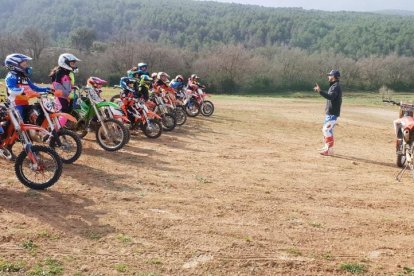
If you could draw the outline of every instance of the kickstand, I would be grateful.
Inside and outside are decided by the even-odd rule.
[[[402,177],[404,173],[408,168],[409,167],[408,164],[403,167],[405,168],[402,168],[400,172],[396,175],[396,180],[400,182],[401,182]]]

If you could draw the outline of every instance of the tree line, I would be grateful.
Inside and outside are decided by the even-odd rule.
[[[23,0],[19,1],[3,0],[0,12],[0,26],[5,26],[0,32],[0,59],[10,53],[19,51],[33,56],[34,80],[47,82],[48,71],[56,64],[58,55],[63,52],[72,52],[82,59],[78,79],[82,82],[90,75],[96,75],[116,83],[126,70],[141,61],[148,62],[151,71],[165,71],[172,75],[197,73],[208,83],[211,91],[222,92],[272,92],[310,89],[316,81],[326,80],[324,74],[332,68],[341,69],[343,86],[347,89],[358,90],[375,90],[384,85],[396,90],[411,90],[414,86],[414,17],[406,16],[377,15],[368,13],[307,11],[300,9],[280,9],[231,4],[177,0],[141,1],[125,0],[91,0],[87,1],[37,0]]]

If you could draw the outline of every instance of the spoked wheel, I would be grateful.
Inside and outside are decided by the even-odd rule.
[[[176,124],[179,126],[184,125],[187,119],[187,115],[183,107],[181,106],[177,106],[175,110],[175,114]]]
[[[16,175],[20,182],[31,189],[41,190],[50,187],[58,181],[62,172],[62,161],[56,152],[51,148],[43,146],[33,145],[28,152],[22,151],[16,159],[15,168]]]
[[[192,99],[186,104],[186,112],[189,117],[196,117],[200,112],[200,106],[196,100]]]
[[[148,122],[142,125],[142,129],[146,137],[154,139],[160,137],[160,136],[162,133],[162,125],[160,121],[156,120],[149,120]]]
[[[208,117],[212,115],[214,111],[214,104],[210,101],[204,101],[202,105],[201,106],[201,111],[202,115],[206,116]]]
[[[398,139],[397,142],[396,148],[397,154],[396,162],[397,166],[401,168],[404,167],[404,166],[406,162],[406,155],[402,153],[403,151],[403,143],[402,139]]]
[[[164,130],[167,131],[171,131],[175,128],[176,124],[176,120],[173,114],[167,113],[162,115],[161,116],[161,122]]]
[[[101,124],[105,124],[108,131],[107,135],[102,125],[99,126],[96,131],[96,138],[99,145],[104,149],[108,151],[116,151],[122,148],[127,142],[129,135],[128,131],[122,123],[115,119],[107,119]]]
[[[53,148],[60,157],[63,163],[68,164],[75,162],[80,156],[82,152],[82,144],[80,139],[78,135],[72,131],[64,129],[60,129],[57,134],[57,139],[59,140],[58,142],[54,136],[50,142],[50,147]]]

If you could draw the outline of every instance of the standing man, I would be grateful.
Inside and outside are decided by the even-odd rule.
[[[337,70],[333,70],[327,74],[330,85],[329,90],[326,92],[322,91],[319,85],[316,82],[316,86],[314,87],[314,91],[319,93],[323,97],[327,99],[325,111],[325,118],[323,128],[322,130],[324,138],[324,146],[321,150],[320,154],[325,156],[329,156],[333,154],[333,150],[334,142],[333,132],[336,122],[340,115],[340,111],[342,102],[342,92],[339,84],[340,72]]]

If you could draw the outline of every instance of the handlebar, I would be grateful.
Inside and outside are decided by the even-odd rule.
[[[382,102],[390,103],[395,105],[399,106],[402,104],[399,102],[397,102],[393,100],[387,99],[383,99]]]
[[[410,104],[401,102],[397,102],[393,100],[387,99],[381,100],[384,102],[390,103],[391,103],[391,104],[399,106],[400,108],[401,109],[405,111],[414,111],[414,104]]]

